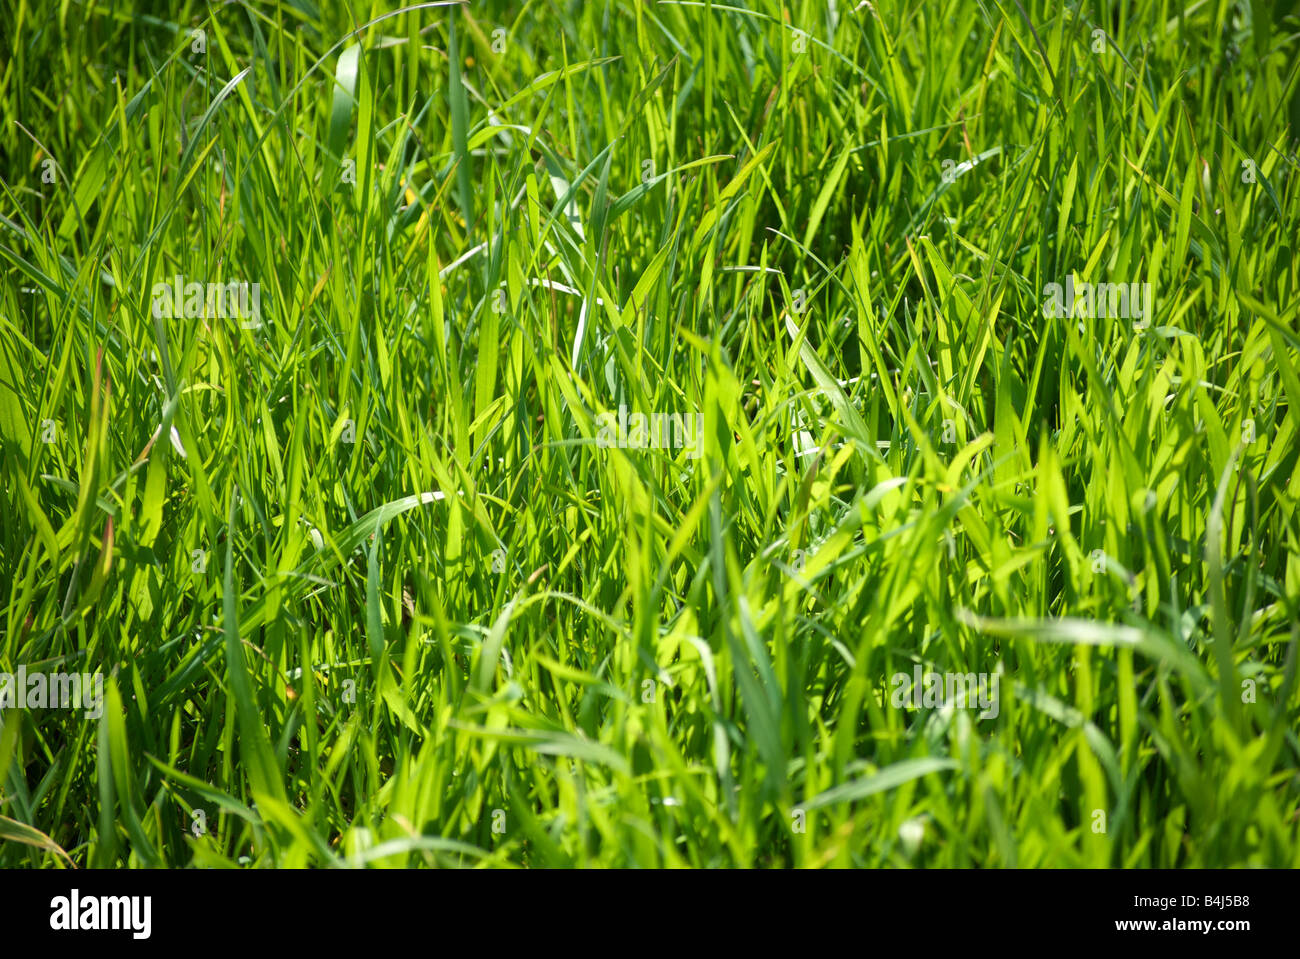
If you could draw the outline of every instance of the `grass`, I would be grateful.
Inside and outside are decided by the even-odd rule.
[[[1300,18],[1266,2],[997,3],[632,2],[438,5],[183,4],[174,19],[84,0],[54,6],[4,0],[12,47],[0,69],[0,486],[0,672],[101,672],[104,710],[6,708],[0,733],[0,866],[1299,866],[1300,347],[1295,246],[1300,218]],[[259,284],[261,325],[156,308],[154,289],[182,281]],[[894,676],[973,674],[999,684],[996,712],[897,705]],[[1150,314],[1045,316],[1048,284],[1150,283]],[[657,449],[610,446],[620,407],[699,427]]]

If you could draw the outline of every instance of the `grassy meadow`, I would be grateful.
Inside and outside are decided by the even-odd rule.
[[[533,0],[525,3],[112,3],[0,1],[0,867],[1300,867],[1300,303],[1300,15],[1271,2]]]

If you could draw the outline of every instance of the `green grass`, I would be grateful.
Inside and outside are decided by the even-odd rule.
[[[1296,332],[1300,19],[1264,3],[887,2],[533,2],[411,7],[186,3],[174,19],[104,3],[3,0],[8,50],[0,67],[0,587],[0,671],[101,671],[104,716],[68,709],[5,710],[0,734],[0,866],[447,865],[497,866],[1299,866],[1300,338]],[[259,283],[263,325],[153,314],[152,288],[180,273],[187,281]],[[998,714],[894,706],[891,677],[916,670],[999,676]],[[1073,283],[1150,283],[1154,314],[1144,319],[1044,316],[1045,287]],[[618,409],[700,415],[700,450],[607,448],[599,424]]]

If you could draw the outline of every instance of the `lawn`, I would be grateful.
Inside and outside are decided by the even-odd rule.
[[[88,0],[0,0],[0,589],[0,866],[1105,867],[1300,866],[1300,299],[1300,15],[1269,2],[1059,3],[1031,0],[428,3],[180,2],[165,14]]]

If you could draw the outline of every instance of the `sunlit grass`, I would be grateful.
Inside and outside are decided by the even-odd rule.
[[[5,710],[0,728],[0,865],[1057,866],[1300,866],[1300,694],[1295,686],[1300,583],[1296,128],[1300,121],[1300,20],[1261,3],[1061,5],[1053,3],[562,3],[383,6],[188,4],[175,21],[104,5],[4,3],[13,49],[0,66],[0,585],[0,670],[102,672],[105,708]],[[973,675],[998,684],[997,709],[915,707],[894,700],[897,675]],[[260,320],[160,304],[154,285],[258,283]],[[1051,285],[1135,284],[1085,315],[1050,316]]]

